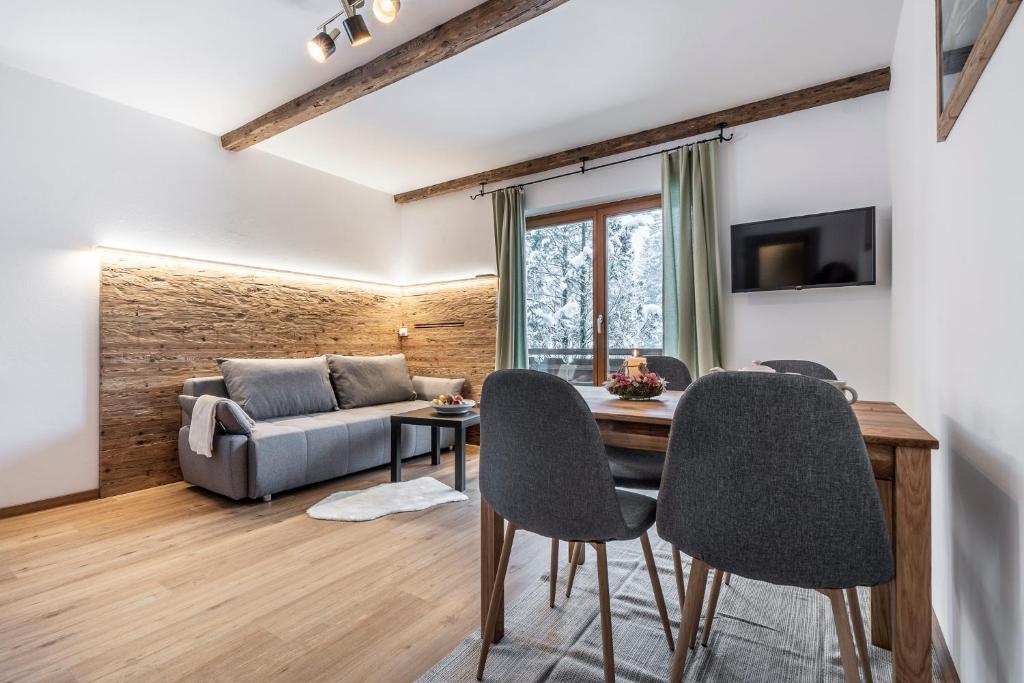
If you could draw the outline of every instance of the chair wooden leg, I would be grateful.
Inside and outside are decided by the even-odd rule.
[[[615,668],[612,636],[609,583],[606,547],[604,543],[595,543],[594,548],[597,554],[600,602],[604,670],[605,683],[615,683]]]
[[[711,594],[703,628],[701,644],[706,647],[708,643],[716,611],[720,591],[723,578],[723,572],[716,568],[714,575]]]
[[[571,561],[570,566],[566,592],[566,598],[570,598],[577,567],[579,564],[579,559],[582,554],[584,543],[580,542],[576,542],[573,546],[570,556]]]
[[[873,677],[870,662],[870,654],[868,648],[863,620],[856,588],[846,588],[846,594],[847,600],[853,626],[855,639],[859,653],[862,670],[862,674],[866,683],[873,683]]]
[[[680,552],[674,544],[672,548],[674,571],[678,599],[679,603],[680,613],[682,614],[685,598],[684,578],[683,573]]]
[[[671,627],[667,612],[665,601],[648,534],[645,532],[641,537],[641,542],[650,579],[652,584],[652,588],[670,651],[674,649],[674,645]]]
[[[506,527],[506,532],[499,560],[498,569],[489,602],[485,628],[481,646],[481,650],[477,673],[477,680],[482,680],[485,666],[490,646],[493,640],[498,610],[498,603],[501,598],[512,546],[516,529],[510,522]]]
[[[726,586],[730,586],[731,584],[731,580],[732,576],[731,572],[725,574],[724,578],[724,582]]]
[[[850,620],[841,588],[822,591],[828,595],[836,625],[838,640],[845,677],[847,683],[859,683],[860,680],[852,635],[850,627]]]
[[[690,641],[690,632],[695,633],[703,602],[704,587],[707,581],[708,567],[704,562],[694,558],[691,566],[687,596],[684,604],[682,622],[677,642],[680,646],[676,648],[670,679],[671,683],[681,683],[688,651],[687,645]]]
[[[586,544],[584,543],[581,551],[578,555],[575,553],[575,549],[578,544],[574,542],[569,542],[569,548],[568,559],[569,561],[579,565],[585,564],[585,560]]]
[[[695,649],[697,632],[699,625],[705,597],[706,593],[707,580],[710,570],[710,566],[702,562],[704,567],[703,578],[698,588],[698,593],[692,597],[697,599],[696,615],[696,619],[688,633],[687,641],[689,650]],[[693,584],[691,583],[689,589],[690,594],[693,595]],[[693,571],[691,565],[691,576]]]
[[[557,538],[552,538],[550,565],[550,580],[549,603],[551,608],[555,608],[555,599],[557,579],[559,548],[559,542]]]

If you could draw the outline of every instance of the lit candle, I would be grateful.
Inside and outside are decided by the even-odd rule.
[[[638,378],[642,377],[648,372],[646,358],[639,356],[639,349],[634,349],[632,357],[624,360],[622,371],[625,376],[629,378]]]

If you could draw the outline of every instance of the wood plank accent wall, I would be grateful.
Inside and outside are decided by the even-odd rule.
[[[308,357],[328,353],[366,355],[405,352],[412,374],[466,378],[465,394],[478,399],[483,380],[493,368],[496,327],[496,278],[487,278],[400,288],[372,285],[172,258],[104,251],[100,264],[100,497],[110,496],[181,480],[177,459],[177,435],[180,423],[177,397],[186,378],[219,374],[215,360],[219,357]],[[409,327],[409,336],[400,341],[396,330],[403,324]]]
[[[397,287],[364,285],[328,279],[168,258],[105,252],[101,259],[100,364],[100,496],[109,496],[181,480],[176,446],[181,417],[176,400],[185,379],[218,373],[215,357],[306,357],[329,353],[360,355],[397,353],[401,290]]]
[[[410,335],[402,340],[402,350],[405,354],[412,374],[420,375],[465,378],[464,396],[479,400],[484,378],[494,370],[496,335],[496,309],[497,279],[491,277],[445,283],[404,287],[401,303],[402,324],[408,327]],[[475,427],[468,432],[468,441],[479,444],[479,430]],[[437,323],[456,323],[450,326],[416,327]]]

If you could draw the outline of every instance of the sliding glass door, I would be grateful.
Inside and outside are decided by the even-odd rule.
[[[536,217],[528,220],[525,249],[526,257],[527,335],[529,367],[557,375],[577,385],[600,384],[630,353],[652,354],[662,352],[662,238],[660,197],[654,196]]]

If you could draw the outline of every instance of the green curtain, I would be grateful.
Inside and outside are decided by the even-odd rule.
[[[718,244],[718,223],[716,193],[716,161],[718,141],[712,141],[665,153],[662,157],[662,192],[664,239],[663,297],[664,353],[682,359],[695,375],[703,375],[713,367],[721,365],[721,345],[720,276]]]
[[[524,197],[522,188],[507,188],[495,192],[492,196],[498,280],[497,315],[496,369],[527,368],[525,309],[525,276],[524,253],[525,228]]]

